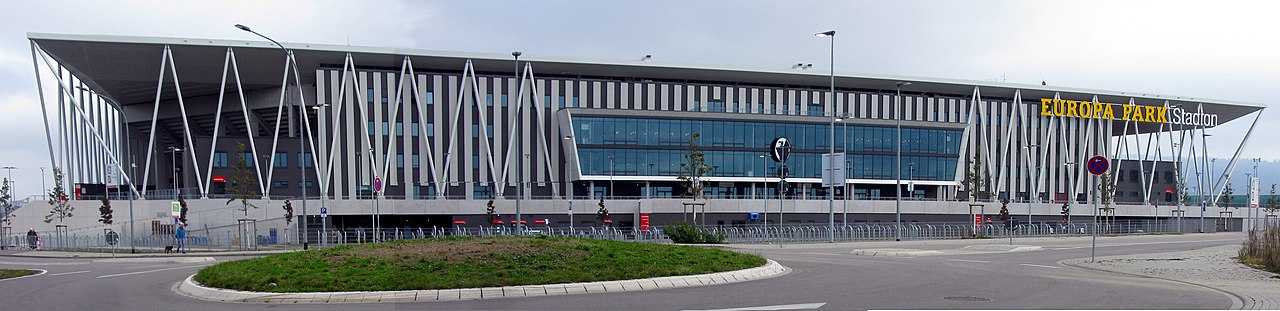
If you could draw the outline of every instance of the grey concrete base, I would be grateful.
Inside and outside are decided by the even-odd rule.
[[[281,293],[251,292],[206,287],[194,282],[194,274],[176,285],[173,289],[180,294],[211,301],[258,303],[367,303],[390,302],[413,302],[469,300],[595,293],[636,291],[701,286],[733,283],[774,277],[788,273],[791,269],[783,266],[772,260],[768,260],[765,266],[733,271],[697,275],[664,277],[644,279],[578,283],[480,288],[461,289],[361,292]]]

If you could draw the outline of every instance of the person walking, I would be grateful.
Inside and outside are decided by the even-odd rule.
[[[29,228],[27,235],[28,247],[33,250],[37,249],[38,235],[34,228]]]
[[[186,251],[185,244],[185,239],[186,235],[185,224],[179,224],[175,232],[175,237],[177,240],[177,252],[184,253],[184,255]]]

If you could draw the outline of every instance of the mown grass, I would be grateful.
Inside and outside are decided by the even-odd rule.
[[[529,237],[501,237],[497,238],[455,238],[408,240],[385,243],[356,245],[282,254],[223,263],[205,268],[196,275],[195,280],[207,286],[240,290],[274,292],[369,291],[469,288],[618,280],[721,272],[761,266],[766,262],[761,256],[701,247],[569,238]]]
[[[32,270],[10,269],[0,269],[0,279],[6,279],[19,277],[31,275],[38,273],[38,271]]]
[[[1275,273],[1280,273],[1280,226],[1270,226],[1264,230],[1250,231],[1246,240],[1242,248],[1239,252],[1239,258],[1247,264],[1268,271]]]

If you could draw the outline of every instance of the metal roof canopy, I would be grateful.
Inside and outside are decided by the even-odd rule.
[[[234,48],[244,87],[248,90],[279,87],[284,67],[284,53],[270,42],[227,40],[99,35],[81,35],[28,33],[29,39],[100,94],[121,105],[152,103],[155,97],[155,89],[164,45],[171,47],[184,95],[191,97],[216,94],[220,84],[225,53],[228,47]],[[1096,95],[1101,102],[1123,104],[1132,99],[1139,105],[1161,106],[1165,101],[1192,111],[1199,104],[1205,104],[1205,112],[1219,115],[1219,123],[1225,123],[1265,108],[1264,104],[1164,95],[997,82],[850,73],[836,75],[836,88],[874,90],[890,94],[898,82],[912,82],[902,90],[909,94],[942,95],[963,98],[972,97],[974,87],[979,87],[984,98],[1012,99],[1016,90],[1021,90],[1024,103],[1037,105],[1040,98],[1052,98],[1057,92],[1062,99],[1089,101]],[[685,64],[644,61],[619,61],[525,56],[524,61],[536,63],[536,70],[543,76],[573,76],[623,79],[773,85],[800,88],[825,89],[829,84],[828,74],[815,72]],[[459,72],[466,60],[472,60],[477,72],[508,73],[512,67],[510,55],[487,53],[465,53],[410,49],[292,43],[281,43],[295,52],[303,81],[315,81],[315,72],[307,69],[342,65],[346,53],[351,53],[356,66],[397,70],[405,56],[411,57],[418,71]],[[175,99],[171,77],[167,74],[162,100]],[[1144,132],[1154,131],[1159,124],[1147,123],[1141,126]]]

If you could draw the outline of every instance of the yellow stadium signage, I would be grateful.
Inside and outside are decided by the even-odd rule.
[[[1199,112],[1189,112],[1181,108],[1172,108],[1160,106],[1148,106],[1132,104],[1122,104],[1041,98],[1041,116],[1065,117],[1156,123],[1165,123],[1175,125],[1186,125],[1214,127],[1218,125],[1218,115]]]

